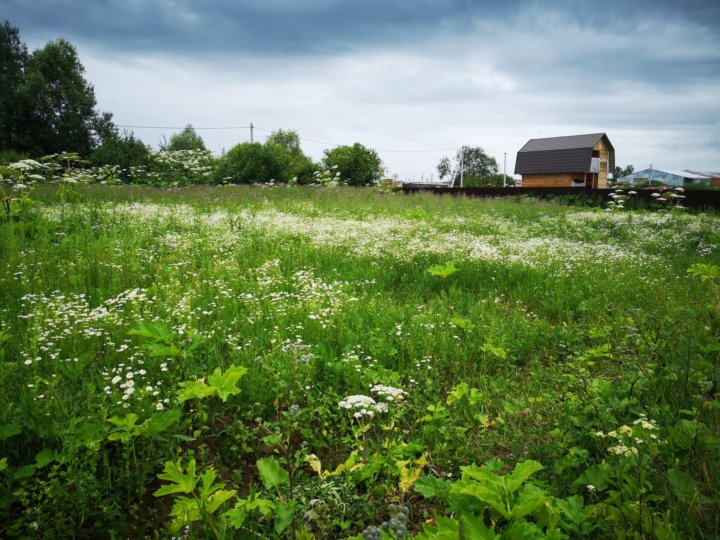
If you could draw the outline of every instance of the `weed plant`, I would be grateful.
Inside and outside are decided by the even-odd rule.
[[[0,484],[0,537],[364,538],[710,538],[720,534],[718,407],[720,304],[720,220],[713,214],[636,210],[614,212],[542,202],[405,196],[359,188],[206,186],[171,190],[109,185],[74,188],[73,198],[55,186],[37,186],[31,194],[35,201],[23,216],[7,215],[0,223]]]

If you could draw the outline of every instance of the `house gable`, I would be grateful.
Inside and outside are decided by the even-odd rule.
[[[605,152],[608,170],[614,169],[614,149],[607,136],[603,133],[555,137],[529,140],[518,153],[515,168],[515,174],[527,175],[569,173],[579,173],[598,172],[593,170],[593,151],[598,152],[600,158]]]

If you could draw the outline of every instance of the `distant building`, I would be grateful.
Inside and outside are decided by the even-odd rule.
[[[515,173],[522,175],[522,187],[578,187],[607,188],[609,171],[615,168],[615,151],[609,139],[605,133],[590,134],[534,139],[529,140],[517,154]]]
[[[633,184],[650,183],[660,184],[668,186],[701,185],[708,185],[712,183],[712,176],[707,174],[703,174],[686,171],[682,171],[651,168],[635,171],[631,174],[618,178],[616,182]],[[720,174],[718,179],[720,182]]]
[[[700,171],[685,170],[684,172],[688,172],[707,177],[710,179],[710,185],[720,185],[720,172]]]

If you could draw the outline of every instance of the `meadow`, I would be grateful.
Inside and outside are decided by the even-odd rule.
[[[369,187],[211,186],[168,189],[99,185],[74,187],[36,186],[29,202],[0,225],[0,538],[272,538],[319,539],[716,538],[720,531],[719,475],[720,221],[717,214],[644,210],[608,211],[527,200],[483,200],[383,193]]]

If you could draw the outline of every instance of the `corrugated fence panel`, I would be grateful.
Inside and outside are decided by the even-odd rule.
[[[407,184],[402,187],[405,194],[428,192],[440,195],[445,195],[493,198],[494,197],[529,196],[541,198],[550,196],[573,195],[582,195],[599,197],[609,201],[609,194],[614,193],[614,189],[569,188],[570,187],[546,188],[498,187],[476,188],[426,187],[418,184],[411,185]],[[686,197],[682,202],[683,206],[695,208],[710,208],[720,210],[720,190],[687,190],[682,194]],[[653,200],[652,194],[658,191],[638,189],[636,197],[649,202]]]

